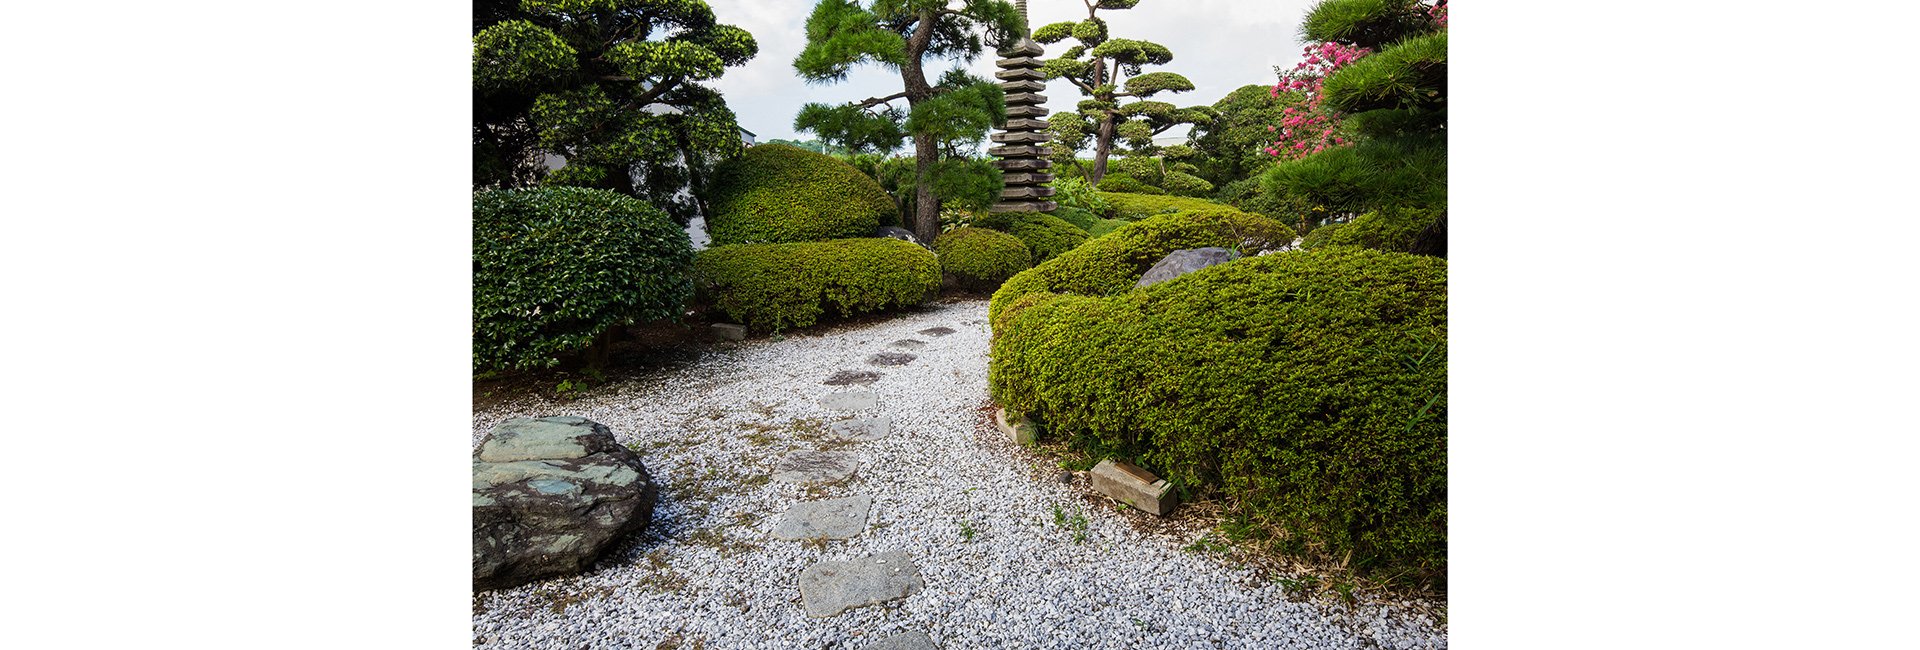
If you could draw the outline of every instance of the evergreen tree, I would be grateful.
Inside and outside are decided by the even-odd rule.
[[[972,197],[979,187],[998,184],[998,171],[983,161],[967,159],[965,148],[1005,121],[1004,94],[996,83],[970,75],[957,65],[930,84],[924,68],[929,57],[971,61],[983,52],[982,31],[994,47],[1012,44],[1025,33],[1025,21],[1011,4],[1000,0],[964,0],[956,9],[949,0],[875,0],[866,8],[856,0],[821,0],[806,23],[808,45],[793,63],[797,72],[811,83],[843,82],[853,65],[874,64],[901,74],[902,92],[837,106],[809,103],[796,115],[794,130],[814,133],[826,142],[858,153],[894,151],[909,136],[914,142],[916,175],[912,227],[918,237],[929,242],[940,234],[939,198]],[[908,106],[903,110],[891,102],[904,99]]]
[[[748,31],[717,23],[709,6],[701,0],[476,0],[473,26],[474,188],[513,187],[540,184],[607,188],[649,202],[684,224],[699,208],[675,194],[690,183],[698,196],[707,166],[716,158],[736,151],[741,144],[734,116],[717,93],[699,82],[719,78],[726,67],[743,65],[757,53],[757,45]],[[566,157],[565,167],[548,175],[540,162],[546,152]]]
[[[1094,147],[1093,169],[1085,174],[1090,183],[1098,183],[1105,174],[1116,137],[1130,148],[1122,152],[1144,156],[1155,155],[1151,140],[1155,136],[1181,124],[1205,124],[1212,119],[1212,109],[1205,106],[1178,108],[1168,103],[1148,99],[1162,92],[1176,93],[1194,90],[1194,85],[1183,76],[1168,72],[1141,73],[1144,65],[1164,65],[1173,59],[1170,50],[1153,42],[1109,37],[1107,23],[1096,15],[1097,10],[1125,10],[1136,6],[1140,0],[1082,0],[1089,12],[1086,21],[1053,23],[1035,30],[1032,37],[1036,42],[1052,44],[1072,37],[1078,44],[1046,62],[1042,70],[1049,79],[1068,79],[1087,99],[1078,103],[1077,112],[1059,112],[1049,118],[1056,165],[1075,162],[1075,154],[1090,144]],[[1136,100],[1122,104],[1124,97]]]

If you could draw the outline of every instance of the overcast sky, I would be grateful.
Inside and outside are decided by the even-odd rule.
[[[1274,65],[1291,67],[1301,59],[1295,30],[1314,0],[1144,0],[1133,9],[1099,12],[1115,37],[1151,41],[1166,46],[1175,58],[1166,66],[1146,66],[1142,72],[1164,71],[1182,74],[1196,85],[1196,91],[1154,97],[1179,106],[1210,105],[1244,84],[1275,84]],[[815,3],[807,0],[708,0],[720,22],[750,31],[759,45],[759,54],[744,66],[729,69],[715,85],[738,116],[739,124],[763,142],[773,139],[807,140],[814,136],[795,134],[792,119],[805,102],[836,104],[901,92],[899,76],[872,65],[855,68],[845,82],[810,86],[798,78],[791,64],[805,45],[804,24]],[[1083,0],[1028,0],[1029,24],[1035,26],[1087,18]],[[1082,97],[1069,83],[1049,81],[1046,107],[1055,112],[1071,110]],[[989,50],[967,67],[978,75],[992,79],[996,56]],[[1045,58],[1053,58],[1073,44],[1071,40],[1046,46]],[[951,67],[951,62],[928,62],[927,71],[930,78]],[[1187,127],[1179,125],[1162,136],[1185,134]]]

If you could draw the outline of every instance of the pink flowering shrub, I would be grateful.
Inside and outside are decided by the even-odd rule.
[[[1299,92],[1307,97],[1303,104],[1285,109],[1281,124],[1267,127],[1277,138],[1264,151],[1283,160],[1294,160],[1335,147],[1351,144],[1347,139],[1334,135],[1344,116],[1322,104],[1321,86],[1324,79],[1334,72],[1371,53],[1369,48],[1350,47],[1333,41],[1303,47],[1305,58],[1271,90],[1272,96],[1277,97],[1284,92]],[[1426,10],[1442,29],[1446,29],[1448,0],[1440,0]]]

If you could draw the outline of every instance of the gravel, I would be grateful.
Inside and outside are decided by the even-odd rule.
[[[933,305],[880,322],[713,346],[700,359],[654,371],[642,379],[610,384],[563,404],[530,397],[473,414],[473,444],[505,418],[579,415],[608,426],[621,443],[636,448],[662,489],[653,524],[583,574],[474,595],[473,645],[484,648],[862,648],[904,631],[924,631],[942,648],[1446,648],[1446,632],[1416,608],[1361,596],[1358,605],[1289,600],[1280,584],[1258,572],[1182,549],[1194,540],[1138,531],[1113,509],[1087,505],[1084,487],[1055,481],[1058,468],[1005,440],[989,423],[986,300]],[[901,550],[920,568],[927,588],[906,598],[814,620],[799,603],[798,576],[816,562],[851,560]],[[847,541],[785,541],[770,535],[793,503],[857,495],[873,497],[867,531]],[[789,451],[809,449],[852,451],[860,462],[856,474],[837,484],[794,485],[767,480],[774,464]],[[828,432],[834,421],[884,415],[892,419],[892,434],[870,442],[848,442]],[[877,392],[880,404],[865,411],[832,411],[820,405],[825,394],[856,391]],[[874,367],[864,360],[909,337],[926,342],[905,365]],[[879,371],[881,377],[867,386],[828,386],[821,382],[842,370]],[[1085,516],[1084,542],[1073,527],[1056,525],[1056,508],[1067,517]],[[938,337],[917,333],[937,326],[955,331]]]

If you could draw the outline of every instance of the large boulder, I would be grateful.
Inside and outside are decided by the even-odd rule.
[[[474,453],[472,494],[473,554],[473,590],[486,590],[510,587],[545,578],[574,574],[585,570],[623,536],[640,531],[649,525],[659,490],[636,453],[618,444],[607,427],[584,418],[570,416],[535,419],[511,418],[492,429]]]
[[[1201,248],[1176,250],[1169,254],[1151,267],[1135,284],[1135,288],[1142,288],[1181,276],[1200,269],[1231,261],[1235,257],[1228,249],[1221,247],[1203,247]]]

